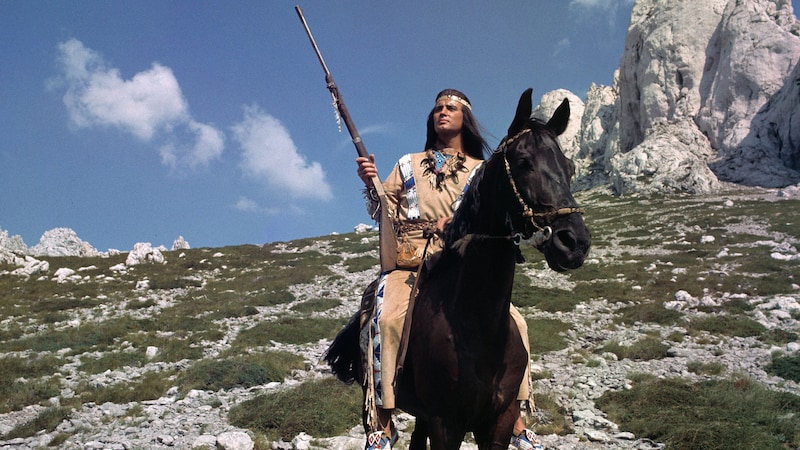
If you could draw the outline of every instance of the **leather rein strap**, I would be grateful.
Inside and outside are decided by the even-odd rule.
[[[541,227],[536,219],[538,218],[550,221],[557,217],[577,213],[583,214],[586,211],[580,207],[562,207],[550,211],[536,212],[532,209],[522,197],[518,189],[512,174],[506,151],[509,145],[525,134],[530,132],[531,128],[526,128],[507,140],[503,141],[494,153],[502,153],[505,170],[512,190],[516,198],[522,209],[521,215],[525,218],[529,220],[538,233],[545,233],[544,240],[548,240],[552,232],[549,226]]]

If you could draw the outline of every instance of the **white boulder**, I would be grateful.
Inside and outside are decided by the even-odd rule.
[[[161,250],[153,247],[151,243],[145,242],[135,243],[133,250],[130,251],[126,259],[125,266],[132,266],[144,263],[153,263],[162,264],[166,262]]]
[[[190,249],[189,243],[181,236],[179,235],[177,239],[173,242],[171,249],[171,251],[182,250]]]
[[[81,240],[77,235],[75,231],[69,228],[55,228],[45,232],[40,239],[39,243],[29,249],[29,253],[34,256],[78,256],[82,257],[89,256],[100,256],[100,253],[88,243]]]

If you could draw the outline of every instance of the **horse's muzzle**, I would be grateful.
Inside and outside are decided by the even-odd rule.
[[[556,271],[561,272],[578,268],[582,265],[588,254],[591,244],[590,232],[585,225],[581,215],[576,213],[555,220],[552,226],[553,230],[552,237],[540,246],[550,268]]]

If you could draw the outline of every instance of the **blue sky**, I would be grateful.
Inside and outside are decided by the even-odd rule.
[[[439,1],[195,1],[43,1],[0,0],[0,228],[34,246],[45,230],[67,226],[96,248],[128,250],[137,242],[169,245],[180,234],[194,247],[257,244],[350,231],[359,223],[371,223],[364,209],[354,163],[355,153],[346,130],[339,132],[322,71],[293,7],[299,3],[369,152],[377,154],[380,176],[385,176],[402,153],[422,150],[425,120],[438,91],[451,86],[467,93],[493,147],[504,134],[522,90],[533,86],[535,102],[544,92],[563,87],[582,97],[592,83],[609,85],[621,55],[633,0]]]

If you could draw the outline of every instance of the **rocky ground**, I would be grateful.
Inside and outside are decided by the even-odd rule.
[[[663,449],[662,445],[618,429],[593,402],[606,391],[630,388],[630,373],[647,373],[662,377],[705,378],[686,369],[689,362],[711,360],[724,364],[728,373],[744,373],[767,386],[800,395],[800,384],[770,375],[764,370],[775,350],[791,354],[800,353],[800,344],[791,342],[779,347],[765,345],[753,337],[728,337],[716,339],[689,334],[680,326],[666,326],[645,322],[622,326],[613,321],[617,310],[631,303],[600,298],[582,301],[571,311],[546,312],[534,307],[520,308],[527,319],[550,318],[572,324],[565,336],[567,347],[540,355],[532,363],[532,372],[549,374],[535,381],[534,392],[552,394],[569,412],[572,434],[539,436],[546,449]],[[321,357],[329,342],[324,340],[310,344],[292,345],[273,342],[272,346],[302,355],[306,362],[306,370],[295,372],[290,379],[253,388],[214,392],[194,390],[180,397],[177,386],[157,400],[127,404],[84,404],[51,433],[41,432],[31,437],[0,441],[0,448],[31,449],[46,447],[57,433],[72,435],[58,447],[74,449],[211,448],[241,449],[253,447],[252,432],[229,425],[228,412],[232,406],[261,393],[282,389],[312,378],[331,376]],[[749,315],[767,327],[799,332],[800,287],[794,283],[792,290],[778,295],[758,296],[713,292],[685,292],[680,285],[673,286],[674,300],[668,306],[689,316],[706,314],[699,305],[725,302],[735,297],[756,306]],[[757,219],[729,223],[726,234],[743,233],[750,237],[732,246],[729,238],[706,263],[710,268],[743,277],[757,275],[735,272],[736,253],[755,248],[785,262],[800,264],[799,236],[771,231],[769,223]],[[669,271],[680,275],[683,269],[670,264],[663,247],[632,247],[622,230],[615,236],[597,239],[587,266],[608,264],[646,254],[665,254],[664,259],[640,268],[645,271]],[[665,339],[676,332],[686,336],[682,341],[669,340],[668,358],[640,361],[618,358],[611,353],[594,354],[595,364],[576,364],[604,342],[615,341],[624,346],[654,333]],[[292,286],[296,302],[259,308],[258,314],[226,319],[226,335],[205,347],[205,357],[213,357],[226,349],[237,333],[267,318],[283,313],[295,304],[317,294],[318,282]],[[362,287],[375,275],[372,271],[350,273],[341,263],[330,268],[338,275],[324,281],[327,290],[338,292],[343,304],[323,314],[346,318],[356,309]],[[272,444],[279,449],[360,449],[363,445],[363,432],[359,424],[346,435],[337,437],[298,435],[293,441]],[[92,375],[89,381],[99,386],[134,379],[146,372],[188,367],[193,361],[185,360],[174,363],[155,363]],[[533,261],[525,268],[534,288],[561,289],[568,297],[575,281],[546,269],[541,261]],[[50,399],[50,405],[58,404],[61,398],[69,398],[79,382],[85,382],[88,376],[80,371],[80,354],[62,368],[61,396]],[[49,405],[30,405],[21,410],[0,415],[0,435],[32,419]],[[152,298],[154,305],[169,305],[182,290],[143,290],[141,285],[131,296]],[[720,240],[719,231],[688,228],[676,234],[686,241],[698,238],[713,247],[714,233]],[[730,196],[705,200],[719,213],[736,206],[744,197]],[[86,318],[130,313],[122,302],[116,306],[105,303],[101,311],[85,311]],[[400,448],[405,447],[412,418],[402,414],[397,418],[401,434]],[[609,214],[595,221],[596,229],[605,229],[620,214]],[[609,200],[593,199],[595,208],[619,208]],[[674,203],[652,213],[666,215],[665,211],[680,209],[680,203]],[[8,327],[14,318],[1,318],[0,327]],[[329,250],[325,244],[311,246],[322,253]],[[283,251],[305,251],[288,244]],[[140,313],[158,314],[158,306]],[[461,448],[472,449],[476,446],[467,442]],[[369,233],[358,239],[376,239]],[[616,275],[623,283],[627,274]],[[778,200],[772,191],[770,201]],[[213,272],[202,276],[217,277]],[[176,258],[172,251],[166,258]]]

